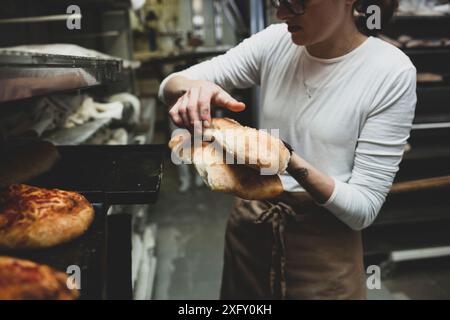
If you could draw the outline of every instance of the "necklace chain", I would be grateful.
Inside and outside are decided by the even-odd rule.
[[[309,99],[311,99],[313,97],[313,93],[311,92],[311,88],[306,84],[307,80],[305,70],[306,50],[307,50],[305,46],[303,49],[304,50],[302,54],[302,70],[303,74],[302,75],[303,85],[306,91],[306,93]],[[317,90],[321,89],[322,85],[326,83],[327,81],[331,79],[334,73],[338,73],[337,72],[336,70],[339,68],[335,68],[326,79],[317,87],[316,86],[315,92],[317,92]],[[350,52],[355,48],[351,48],[349,52]]]
[[[302,63],[302,73],[303,84],[307,94],[308,98],[311,99],[312,97],[311,91],[306,82],[305,64],[305,55],[303,52]],[[306,50],[306,48],[303,49]]]

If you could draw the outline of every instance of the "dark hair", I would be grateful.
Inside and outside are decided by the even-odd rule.
[[[356,0],[353,7],[357,14],[355,17],[355,22],[360,32],[366,35],[375,35],[379,33],[388,25],[392,18],[399,5],[399,0]],[[366,13],[367,8],[372,5],[377,5],[381,10],[381,30],[371,30],[367,28],[367,21],[368,17]]]

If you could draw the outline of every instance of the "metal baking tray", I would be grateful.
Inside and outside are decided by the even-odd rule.
[[[83,57],[11,51],[2,50],[0,53],[0,102],[12,101],[34,97],[62,91],[67,91],[92,87],[100,85],[113,83],[120,80],[120,75],[122,71],[122,61],[113,59],[102,59]]]
[[[79,238],[71,242],[53,248],[27,251],[29,250],[0,250],[0,255],[8,256],[30,260],[37,263],[49,265],[56,270],[66,273],[69,266],[78,266],[81,271],[81,281],[80,300],[94,300],[106,298],[106,271],[107,245],[106,222],[107,206],[100,203],[94,203],[95,217],[93,223],[86,233]]]
[[[105,201],[109,204],[151,204],[157,201],[162,178],[162,168],[164,153],[166,146],[162,145],[129,145],[123,146],[86,145],[82,146],[65,146],[57,147],[62,157],[52,170],[26,183],[46,188],[55,188],[79,192],[92,202],[101,202]]]

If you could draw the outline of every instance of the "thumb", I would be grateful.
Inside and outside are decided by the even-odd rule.
[[[212,98],[212,104],[222,107],[226,108],[231,111],[238,112],[244,111],[246,107],[244,103],[240,102],[233,98],[233,97],[223,90],[219,90]]]

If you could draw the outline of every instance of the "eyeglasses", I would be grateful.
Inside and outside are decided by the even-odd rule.
[[[305,12],[305,0],[271,0],[272,6],[277,9],[278,9],[282,6],[286,7],[289,10],[294,14],[297,15],[303,15]]]

